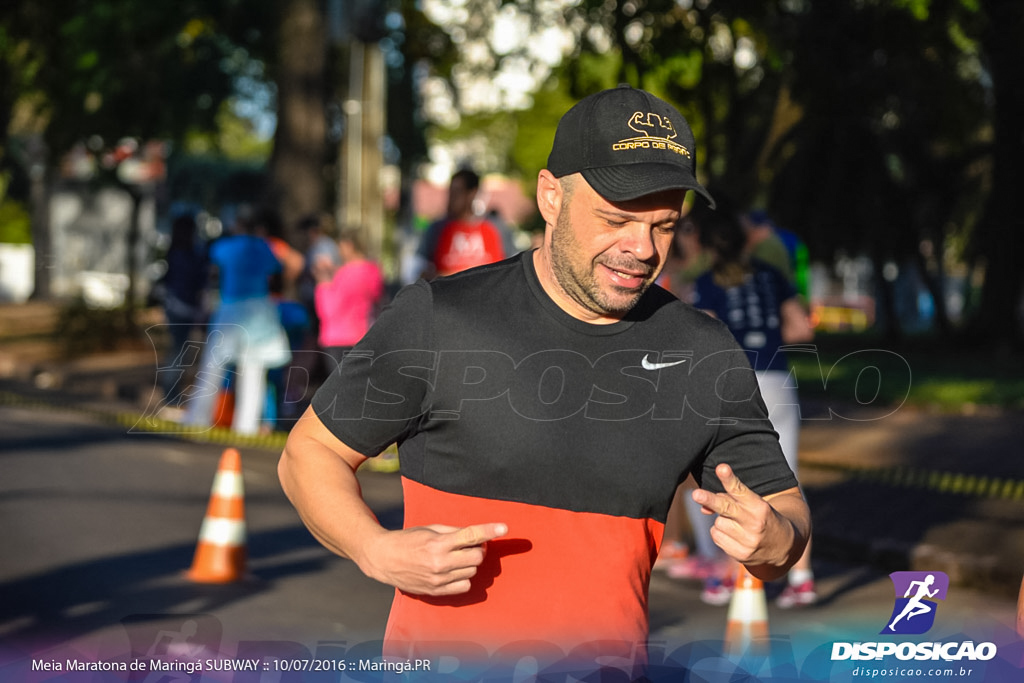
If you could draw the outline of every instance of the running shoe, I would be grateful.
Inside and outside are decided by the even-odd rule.
[[[682,561],[671,564],[666,571],[668,576],[675,579],[690,579],[703,581],[723,573],[723,563],[719,560],[714,560],[699,556],[691,556]]]
[[[814,604],[817,600],[817,596],[813,579],[802,583],[796,586],[791,585],[787,585],[783,592],[777,598],[776,603],[778,607],[786,609],[799,606],[805,606]]]
[[[724,606],[730,602],[734,591],[734,581],[732,577],[719,578],[717,577],[711,577],[705,581],[704,587],[700,596],[701,601],[707,604],[717,606]]]

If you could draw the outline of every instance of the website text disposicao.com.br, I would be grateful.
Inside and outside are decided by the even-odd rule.
[[[905,679],[909,677],[953,679],[960,678],[970,679],[974,672],[972,667],[922,668],[904,667],[900,666],[894,667],[874,667],[860,666],[853,669],[851,673],[853,677],[868,679],[894,677]]]
[[[899,662],[881,661],[874,665],[857,665],[850,673],[854,677],[871,679],[893,677],[900,679],[912,678],[941,678],[945,679],[970,678],[974,672],[974,667],[965,662],[992,660],[998,652],[994,643],[985,642],[977,644],[971,641],[936,643],[894,643],[890,642],[874,643],[833,643],[831,660],[883,660],[894,656]]]

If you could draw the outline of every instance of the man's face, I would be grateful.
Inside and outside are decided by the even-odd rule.
[[[623,202],[611,202],[598,195],[580,176],[569,181],[571,189],[563,194],[561,209],[551,236],[550,261],[557,283],[580,319],[596,322],[609,322],[619,319],[635,306],[642,295],[656,279],[664,265],[681,212],[686,190],[670,190]]]

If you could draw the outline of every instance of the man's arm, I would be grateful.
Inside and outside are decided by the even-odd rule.
[[[367,458],[333,436],[310,407],[292,429],[278,467],[282,487],[313,536],[332,552],[353,560],[367,576],[412,594],[451,595],[467,592],[486,551],[486,542],[508,533],[505,524],[487,523],[460,528],[436,525],[394,531],[383,528],[365,502],[355,471]]]
[[[692,494],[693,499],[703,507],[706,514],[719,514],[711,531],[712,540],[727,554],[745,565],[754,576],[765,581],[775,580],[785,575],[800,557],[810,537],[810,514],[804,498],[797,487],[762,497],[743,484],[727,464],[719,464],[715,471],[724,488],[724,493],[716,493],[703,489],[696,489]]]

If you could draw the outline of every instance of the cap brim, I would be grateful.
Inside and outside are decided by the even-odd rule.
[[[680,189],[693,190],[704,198],[712,209],[715,208],[715,201],[705,188],[686,170],[675,164],[642,163],[638,164],[586,169],[580,172],[593,189],[604,198],[610,201],[626,201],[663,191]]]

